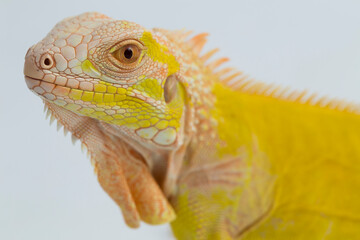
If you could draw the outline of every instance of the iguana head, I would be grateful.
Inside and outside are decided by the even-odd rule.
[[[31,47],[26,55],[24,71],[28,87],[45,100],[60,106],[77,114],[94,118],[118,126],[124,134],[147,146],[162,148],[170,148],[180,144],[183,138],[181,130],[184,112],[185,92],[183,86],[183,74],[181,52],[177,50],[167,38],[155,30],[147,30],[137,24],[126,21],[114,20],[98,13],[88,13],[66,19],[57,24],[53,29],[42,41]]]

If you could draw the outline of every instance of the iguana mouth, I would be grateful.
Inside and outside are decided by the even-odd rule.
[[[24,76],[25,80],[25,81],[29,89],[41,97],[51,101],[54,97],[52,92],[58,87],[58,85],[54,83],[50,83],[45,81],[41,79],[30,77],[26,75]],[[66,87],[62,87],[60,88],[64,88]],[[68,90],[70,91],[70,87]]]
[[[37,86],[39,86],[42,80],[40,79],[33,78],[25,75],[25,77],[24,75],[25,81],[29,89],[33,91],[38,94],[41,94],[37,92],[33,89]]]
[[[30,86],[28,85],[29,88],[31,88],[31,84],[35,81],[42,81],[42,79],[33,78],[28,76],[24,75],[25,80],[27,84],[30,84]]]
[[[41,81],[43,79],[39,79],[35,78],[25,75],[24,76],[26,80],[37,80]]]

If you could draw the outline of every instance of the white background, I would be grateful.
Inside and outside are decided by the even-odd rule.
[[[28,90],[24,81],[22,72],[24,56],[28,47],[40,40],[61,19],[88,11],[99,11],[114,18],[134,21],[146,27],[160,27],[168,29],[190,28],[198,33],[207,32],[211,33],[207,49],[218,47],[222,50],[218,56],[229,56],[232,60],[228,65],[235,66],[257,79],[268,82],[274,82],[300,89],[307,88],[319,93],[348,99],[360,102],[360,2],[355,0],[321,1],[312,0],[292,1],[266,0],[232,1],[160,1],[88,0],[80,3],[74,0],[42,1],[38,0],[24,1],[1,0],[0,7],[0,239],[4,240],[21,239],[32,240],[64,239],[68,240],[123,239],[172,239],[168,226],[148,226],[144,224],[137,231],[126,227],[118,208],[99,186],[88,159],[81,153],[79,144],[72,146],[70,138],[56,131],[55,125],[49,127],[48,120],[45,120],[41,100]]]

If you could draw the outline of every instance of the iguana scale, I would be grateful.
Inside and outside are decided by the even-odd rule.
[[[79,139],[90,154],[100,185],[120,207],[127,225],[136,229],[142,221],[152,224],[170,223],[176,239],[360,239],[360,122],[359,109],[352,105],[303,92],[298,92],[248,79],[243,73],[231,68],[219,68],[228,58],[211,60],[217,49],[201,54],[207,34],[201,34],[191,37],[191,32],[156,29],[146,29],[137,24],[113,19],[98,13],[86,13],[75,17],[68,18],[58,23],[44,39],[30,48],[26,54],[24,72],[27,86],[43,99],[52,121],[56,119],[59,126],[72,133],[73,139]]]

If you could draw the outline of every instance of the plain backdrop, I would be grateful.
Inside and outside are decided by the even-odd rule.
[[[5,240],[21,239],[32,240],[64,239],[68,240],[123,239],[172,239],[169,226],[149,226],[143,223],[137,231],[126,227],[119,209],[99,186],[89,160],[81,152],[79,143],[72,147],[70,137],[57,132],[55,125],[49,127],[49,121],[45,120],[42,101],[28,90],[23,78],[23,60],[28,47],[42,39],[53,26],[61,19],[88,11],[98,11],[117,19],[124,19],[136,22],[148,28],[157,27],[169,29],[192,29],[195,33],[206,32],[211,33],[206,49],[221,47],[221,52],[217,55],[230,57],[231,61],[227,66],[235,66],[257,79],[271,83],[278,83],[297,89],[310,89],[322,95],[328,95],[360,102],[360,1],[304,0],[300,1],[278,0],[199,1],[117,0],[89,0],[85,1],[63,0],[52,1],[30,0],[22,1],[0,0],[0,223],[0,239]]]

